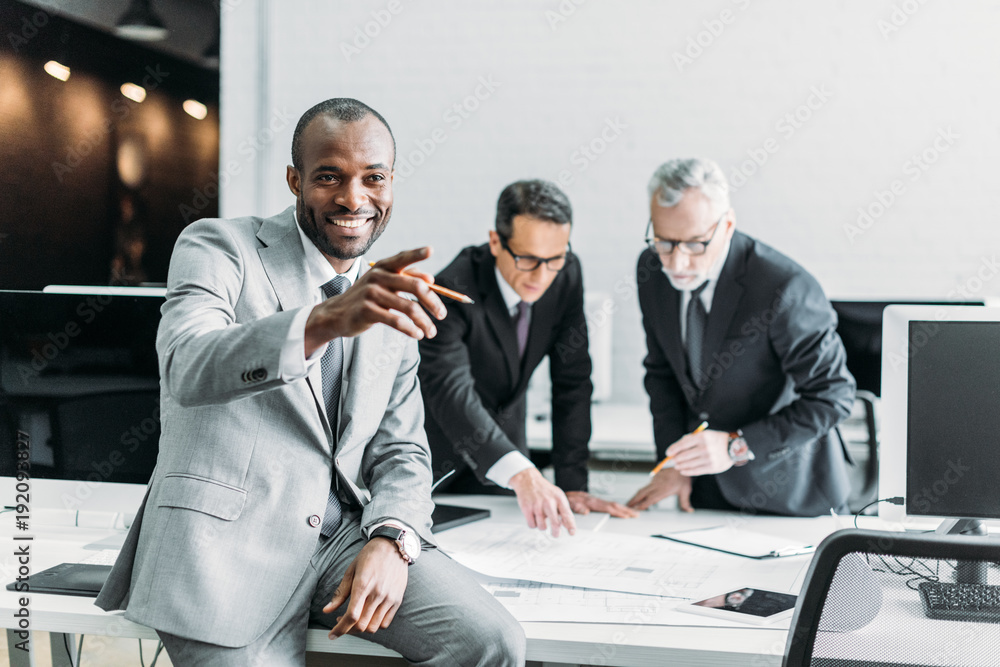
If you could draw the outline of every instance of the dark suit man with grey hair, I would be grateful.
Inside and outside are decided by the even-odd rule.
[[[638,266],[639,297],[647,343],[645,387],[649,395],[658,457],[671,457],[664,468],[628,502],[641,510],[666,497],[677,495],[681,509],[691,511],[695,507],[807,516],[844,510],[849,490],[846,449],[835,427],[851,410],[856,384],[847,370],[844,347],[835,332],[836,315],[816,280],[795,262],[736,229],[725,177],[718,165],[705,159],[668,161],[656,171],[649,185],[651,219],[647,231],[648,249],[641,254]]]

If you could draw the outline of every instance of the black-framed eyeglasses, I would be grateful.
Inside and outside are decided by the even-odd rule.
[[[652,219],[648,223],[646,233],[646,242],[649,248],[654,252],[660,255],[668,255],[672,253],[674,249],[679,247],[683,253],[694,255],[701,255],[706,253],[708,247],[712,242],[720,224],[729,212],[727,209],[720,217],[713,226],[711,235],[707,241],[685,241],[665,240],[659,239],[651,234],[652,230]]]
[[[510,248],[506,238],[498,234],[501,245],[514,259],[515,268],[520,271],[529,272],[536,270],[540,265],[544,263],[550,271],[557,272],[561,271],[571,259],[572,255],[571,245],[567,243],[567,251],[562,255],[548,258],[544,258],[515,254]]]

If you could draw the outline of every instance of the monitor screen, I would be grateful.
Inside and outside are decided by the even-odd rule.
[[[909,323],[910,358],[908,379],[906,506],[907,514],[975,518],[1000,518],[1000,495],[997,491],[997,474],[1000,469],[1000,322],[922,321],[912,319]]]
[[[0,476],[13,476],[17,439],[29,439],[32,478],[146,484],[155,465],[159,435],[159,384],[155,340],[163,297],[9,291],[0,292]]]
[[[882,369],[882,419],[879,476],[879,498],[903,497],[902,507],[881,502],[878,515],[892,522],[921,517],[940,519],[1000,519],[1000,496],[997,492],[997,472],[1000,468],[1000,332],[1000,308],[951,306],[888,306],[884,314]]]

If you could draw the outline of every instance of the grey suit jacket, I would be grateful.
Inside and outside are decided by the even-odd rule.
[[[757,459],[744,467],[735,467],[716,476],[721,493],[731,505],[747,510],[806,516],[824,514],[843,505],[848,495],[847,452],[834,426],[850,413],[856,385],[846,366],[846,354],[836,331],[836,315],[817,281],[790,258],[737,231],[715,290],[705,332],[704,355],[709,381],[701,390],[691,382],[685,350],[680,335],[680,293],[671,286],[656,255],[647,249],[639,258],[637,281],[647,345],[645,387],[649,395],[657,450],[661,459],[667,447],[706,419],[712,429],[727,431],[741,429]]]
[[[296,311],[312,305],[314,286],[310,285],[292,207],[273,218],[205,219],[188,226],[179,237],[171,260],[167,296],[157,342],[161,379],[161,435],[158,460],[143,503],[120,556],[95,604],[105,609],[126,609],[126,618],[185,638],[231,647],[246,645],[262,633],[285,605],[307,566],[320,533],[315,517],[323,517],[335,461],[342,488],[362,506],[363,527],[391,517],[412,526],[427,542],[431,539],[430,456],[423,428],[423,407],[416,374],[418,357],[415,341],[381,324],[356,338],[350,375],[342,387],[342,414],[336,439],[321,409],[322,389],[305,378],[287,383],[278,377],[280,351]]]

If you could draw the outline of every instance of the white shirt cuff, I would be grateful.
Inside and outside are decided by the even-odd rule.
[[[505,489],[511,489],[510,482],[512,477],[526,469],[535,467],[528,458],[518,451],[512,451],[501,457],[487,472],[485,476],[490,481]]]
[[[302,307],[293,319],[286,339],[282,346],[279,359],[279,377],[286,382],[291,382],[305,377],[314,363],[320,359],[325,352],[326,345],[321,346],[306,360],[304,350],[305,326],[312,309],[311,307]]]

